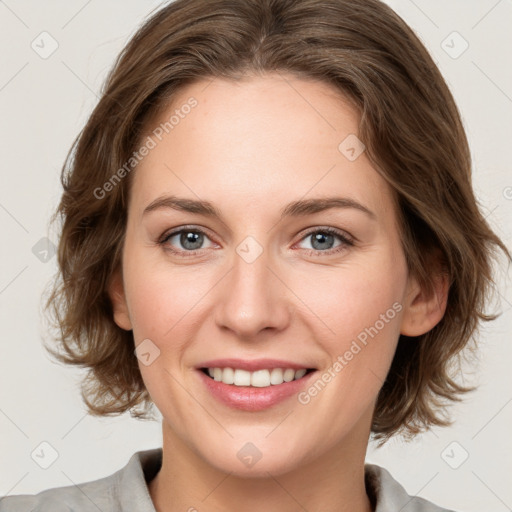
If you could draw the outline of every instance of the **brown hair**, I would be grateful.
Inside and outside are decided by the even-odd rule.
[[[446,83],[422,43],[394,11],[377,0],[176,0],[151,15],[123,50],[107,78],[100,101],[74,143],[62,169],[63,196],[52,220],[61,215],[62,229],[58,250],[59,273],[46,304],[53,315],[60,353],[47,348],[58,360],[88,369],[82,384],[82,396],[91,414],[108,415],[130,411],[132,416],[144,419],[149,417],[151,400],[143,382],[135,356],[133,334],[116,326],[107,287],[113,272],[120,267],[131,178],[131,174],[117,181],[107,194],[96,194],[134,154],[150,121],[184,86],[200,79],[222,77],[234,80],[255,73],[281,71],[331,84],[355,105],[360,115],[360,138],[366,146],[367,157],[390,185],[396,196],[403,248],[410,272],[417,277],[426,293],[431,291],[440,260],[451,284],[444,318],[429,332],[413,339],[401,335],[391,368],[377,399],[371,430],[382,443],[399,430],[410,437],[431,425],[450,425],[440,414],[448,402],[461,399],[457,395],[474,389],[455,383],[452,364],[474,338],[479,321],[497,318],[483,312],[493,284],[491,261],[501,247],[510,261],[509,251],[484,220],[472,191],[470,151],[459,113]]]

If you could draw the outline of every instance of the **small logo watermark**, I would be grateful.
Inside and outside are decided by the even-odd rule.
[[[248,467],[252,467],[262,458],[262,454],[260,450],[251,442],[247,442],[237,453],[237,457],[242,463]]]
[[[441,48],[453,59],[457,59],[469,48],[469,44],[465,38],[457,31],[452,31],[441,43]]]
[[[339,144],[338,149],[349,161],[353,162],[365,151],[366,147],[362,141],[354,134],[350,134]]]
[[[237,254],[247,263],[252,263],[261,255],[263,251],[263,247],[251,236],[247,236],[236,248]]]
[[[469,458],[469,454],[465,448],[461,444],[456,441],[452,441],[441,453],[441,458],[453,469],[457,469]]]
[[[31,43],[31,48],[43,59],[47,59],[58,49],[59,45],[57,41],[47,32],[43,30]]]
[[[42,237],[32,248],[32,253],[43,263],[47,263],[55,255],[56,251],[56,246],[46,237]]]
[[[145,339],[136,347],[135,352],[136,356],[143,365],[148,366],[152,364],[160,355],[160,350],[156,344],[149,339]]]
[[[31,457],[37,465],[43,469],[47,469],[59,458],[59,454],[55,448],[47,441],[42,441],[31,453]]]

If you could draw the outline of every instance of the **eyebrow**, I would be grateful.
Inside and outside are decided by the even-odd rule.
[[[294,201],[285,206],[281,211],[280,218],[305,216],[335,208],[345,209],[349,208],[356,209],[366,214],[373,220],[377,219],[376,214],[363,205],[352,199],[340,197],[326,197]],[[184,198],[170,195],[158,197],[145,208],[142,215],[149,213],[158,209],[167,208],[222,219],[223,217],[220,211],[209,201]]]

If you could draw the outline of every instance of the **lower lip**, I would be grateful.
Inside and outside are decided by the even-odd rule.
[[[248,411],[260,411],[271,407],[283,401],[300,392],[307,384],[316,371],[310,372],[300,379],[280,384],[261,388],[249,386],[241,386],[229,385],[211,378],[202,371],[198,370],[201,378],[212,395],[225,404],[233,408]]]

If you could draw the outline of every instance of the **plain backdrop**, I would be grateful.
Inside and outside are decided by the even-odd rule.
[[[100,419],[87,415],[78,391],[82,370],[65,367],[52,361],[40,342],[46,331],[40,309],[42,290],[56,270],[56,257],[44,252],[44,236],[57,243],[57,234],[48,230],[48,221],[60,198],[60,170],[69,149],[97,101],[101,85],[116,56],[147,15],[161,4],[150,0],[107,1],[83,0],[42,2],[19,0],[0,1],[0,36],[2,59],[0,70],[1,147],[0,176],[0,312],[1,316],[0,397],[0,495],[38,492],[48,488],[79,483],[109,475],[123,466],[135,451],[161,446],[161,422],[139,422],[126,414],[120,417]],[[510,434],[512,422],[512,346],[509,338],[512,325],[512,296],[505,268],[499,275],[500,301],[493,311],[503,311],[498,320],[481,328],[479,366],[460,369],[463,380],[479,384],[479,389],[450,410],[455,422],[450,428],[437,428],[409,442],[395,438],[378,451],[371,442],[366,460],[386,467],[407,491],[454,509],[469,512],[512,510],[512,438]],[[510,248],[512,217],[511,137],[512,133],[511,0],[388,0],[390,4],[419,35],[443,73],[460,108],[471,145],[474,162],[474,188],[487,219]],[[45,470],[33,454],[46,450],[56,460]],[[45,51],[56,50],[44,59],[33,47],[45,36]]]

